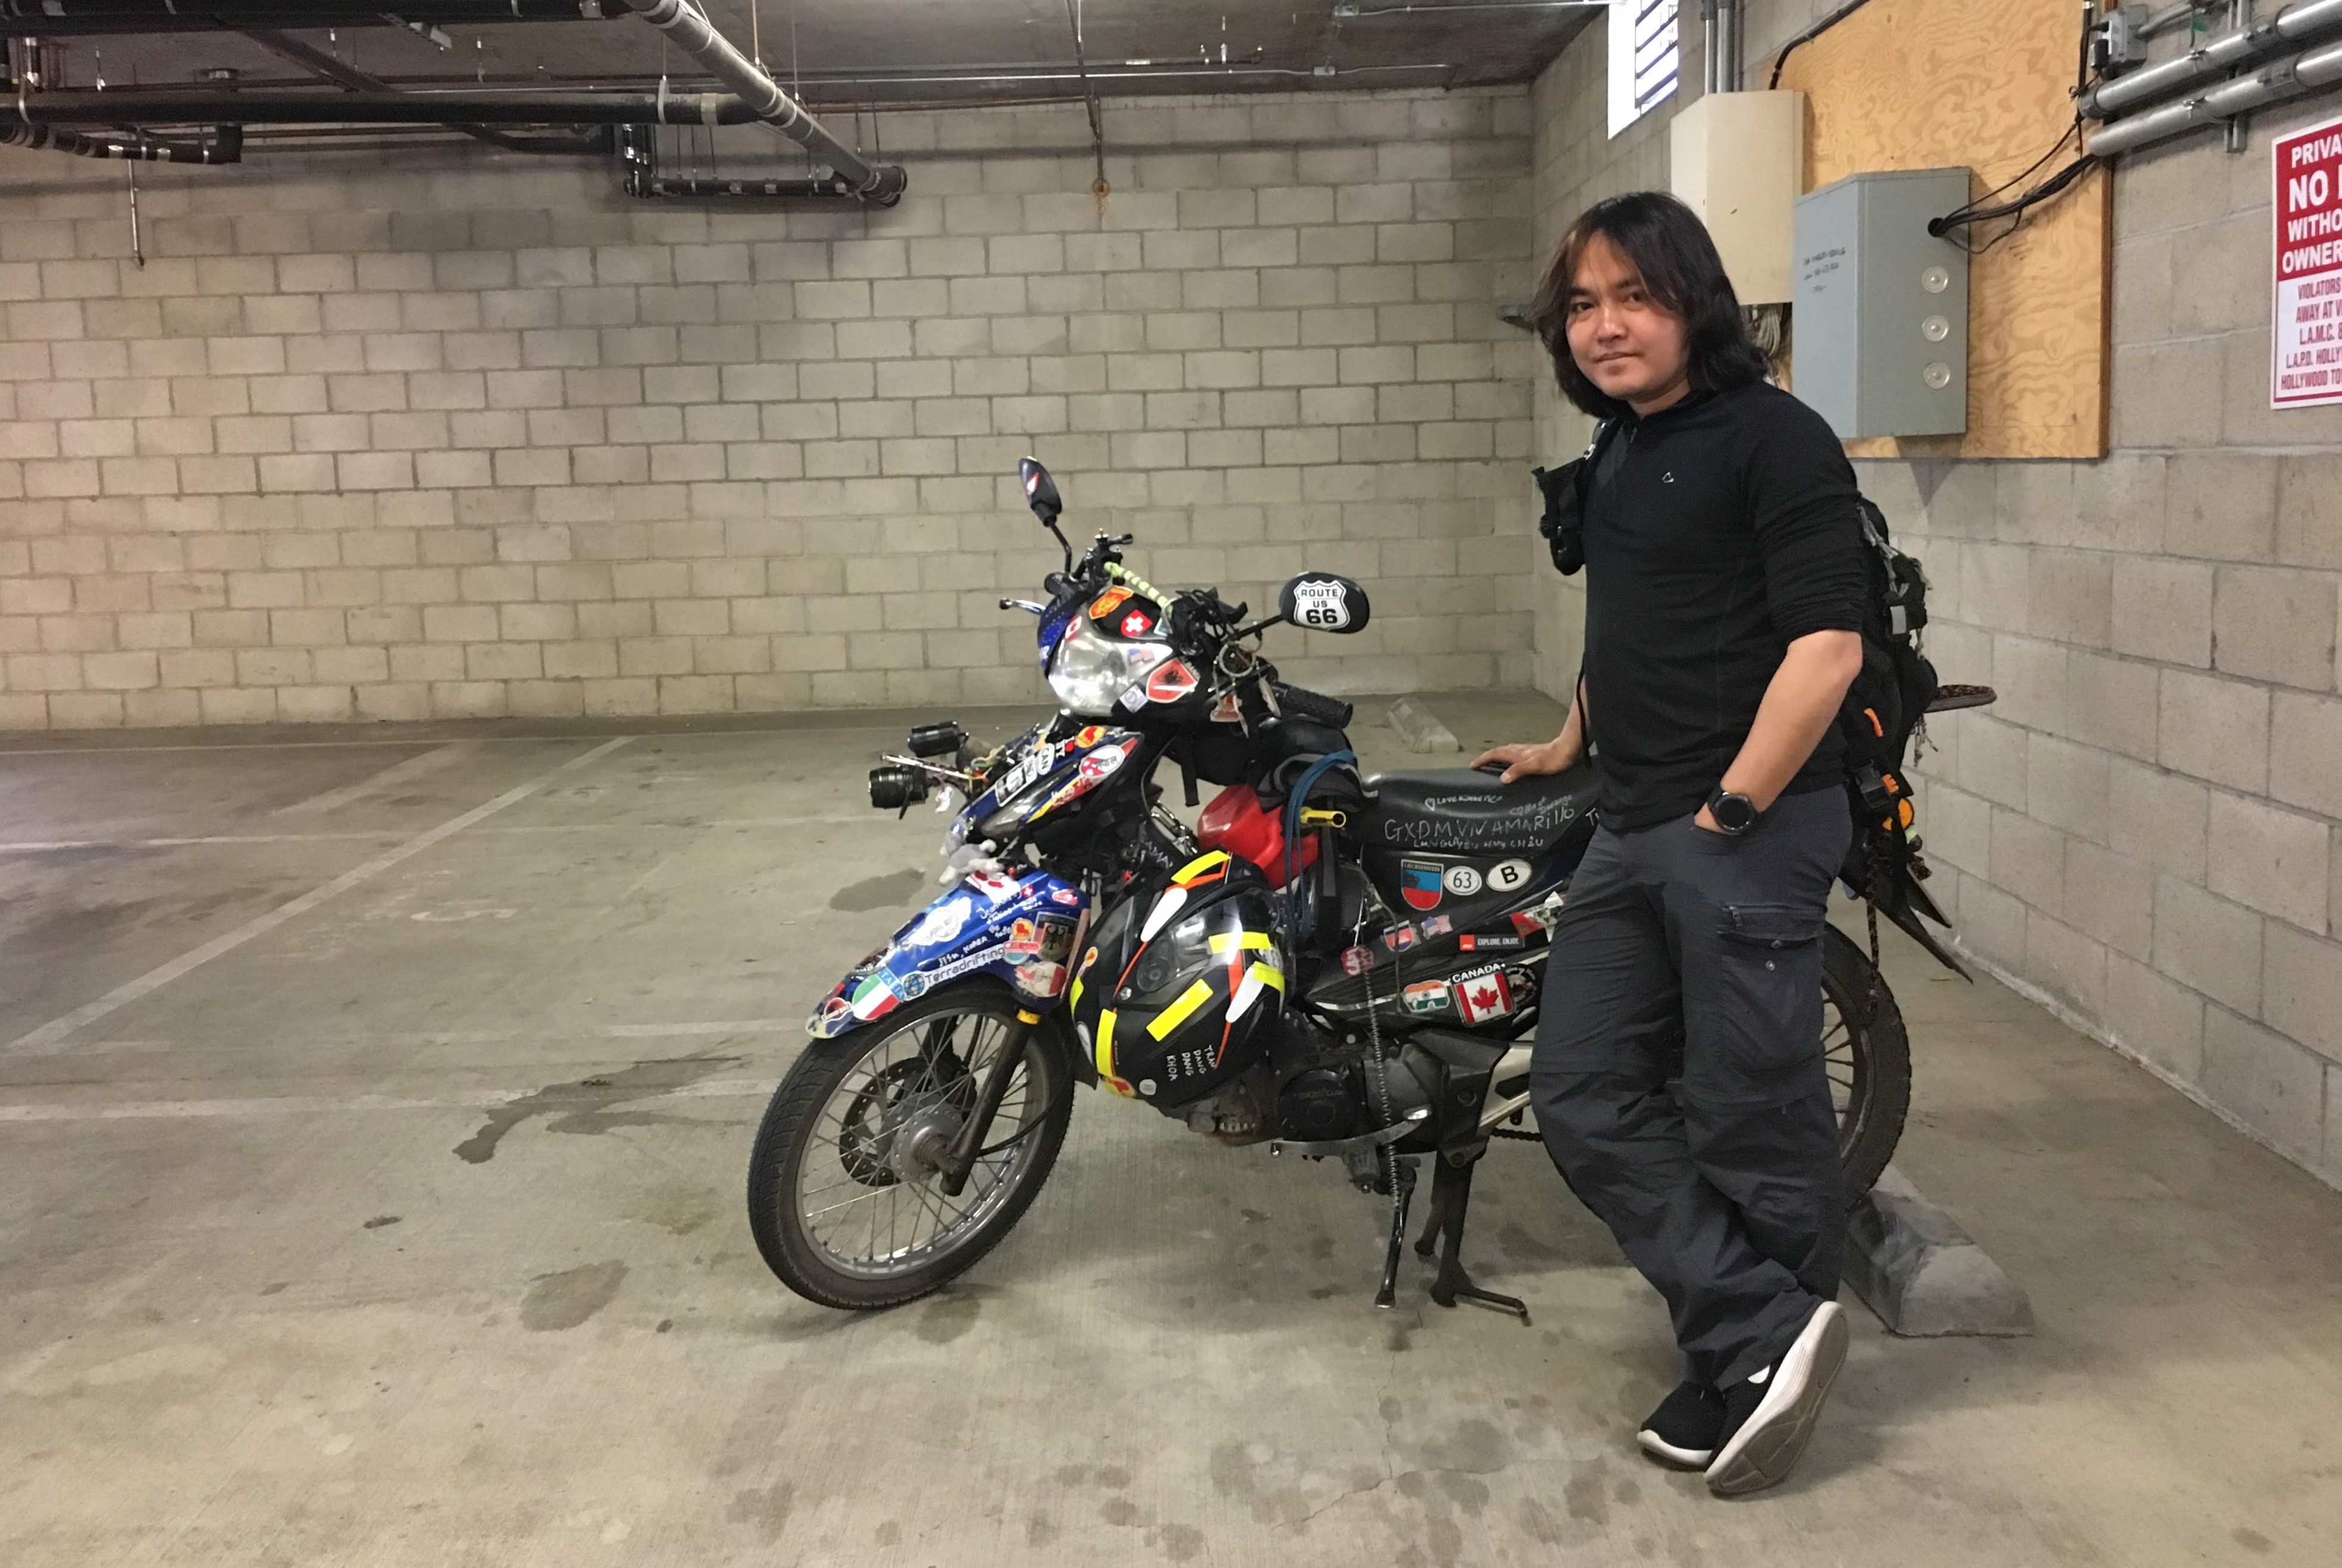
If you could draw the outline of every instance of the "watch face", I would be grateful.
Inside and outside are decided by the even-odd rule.
[[[1710,812],[1721,826],[1735,833],[1744,831],[1753,824],[1756,815],[1752,804],[1745,796],[1727,794],[1718,796]]]

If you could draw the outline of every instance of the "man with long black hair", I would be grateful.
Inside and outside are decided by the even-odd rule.
[[[1865,573],[1852,468],[1823,419],[1771,385],[1712,240],[1694,213],[1666,194],[1636,193],[1597,203],[1565,235],[1533,308],[1564,394],[1604,424],[1582,513],[1586,614],[1580,682],[1561,734],[1549,743],[1498,746],[1478,760],[1517,775],[1560,771],[1590,754],[1599,777],[1599,828],[1572,884],[1554,942],[1531,1084],[1544,1140],[1566,1179],[1668,1303],[1686,1378],[1643,1425],[1640,1444],[1659,1461],[1702,1469],[1719,1495],[1775,1484],[1799,1457],[1847,1350],[1847,1326],[1837,1301],[1844,1205],[1837,1129],[1821,1045],[1820,937],[1829,889],[1852,833],[1834,720],[1859,663]]]

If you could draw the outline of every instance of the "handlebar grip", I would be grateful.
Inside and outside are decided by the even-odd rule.
[[[1276,688],[1279,706],[1287,714],[1336,728],[1346,728],[1354,716],[1354,706],[1347,702],[1279,683]]]

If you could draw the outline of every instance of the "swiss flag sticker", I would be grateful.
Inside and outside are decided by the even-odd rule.
[[[1471,1024],[1508,1015],[1513,1010],[1513,1001],[1509,987],[1501,970],[1457,982],[1454,987],[1456,1005],[1465,1022]]]

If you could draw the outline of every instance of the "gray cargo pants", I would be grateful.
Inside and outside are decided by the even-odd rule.
[[[1780,797],[1756,829],[1737,840],[1698,828],[1689,815],[1634,834],[1598,829],[1572,883],[1554,937],[1533,1064],[1532,1096],[1546,1147],[1574,1193],[1610,1228],[1630,1262],[1664,1295],[1692,1378],[1717,1386],[1737,1382],[1777,1360],[1818,1303],[1837,1294],[1844,1219],[1842,1166],[1821,1045],[1820,940],[1830,885],[1852,831],[1844,792],[1834,788]]]

